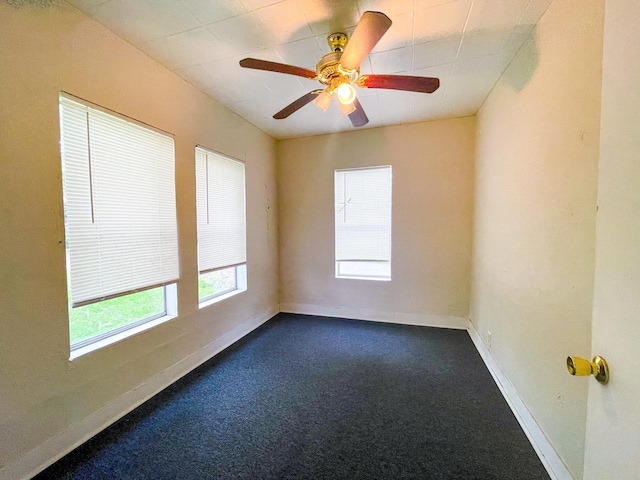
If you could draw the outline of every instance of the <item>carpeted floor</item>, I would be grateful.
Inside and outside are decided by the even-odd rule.
[[[439,479],[511,480],[550,479],[475,349],[466,331],[407,326],[288,314],[281,314],[197,369],[41,473],[35,478],[94,479]]]

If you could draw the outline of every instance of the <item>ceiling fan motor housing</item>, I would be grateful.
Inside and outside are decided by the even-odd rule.
[[[328,36],[327,41],[332,51],[328,54],[324,55],[316,65],[316,70],[317,80],[326,85],[330,85],[335,82],[335,78],[343,78],[350,82],[354,82],[358,76],[360,70],[347,71],[340,67],[339,63],[348,40],[348,36],[344,33],[338,32]]]
[[[338,69],[339,61],[342,55],[342,51],[335,51],[323,56],[317,64],[316,69],[317,79],[322,83],[328,85],[331,83],[331,79],[339,74]]]

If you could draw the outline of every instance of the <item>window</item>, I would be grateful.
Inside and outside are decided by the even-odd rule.
[[[375,280],[391,280],[391,166],[376,167],[339,170],[335,170],[335,234],[336,278],[353,278]]]
[[[246,234],[245,211],[245,164],[200,147],[196,147],[196,179],[198,258],[199,280],[199,300],[202,307],[236,293],[246,290]]]
[[[61,144],[69,299],[70,339],[72,356],[83,353],[150,326],[151,320],[164,320],[176,315],[175,283],[179,276],[174,173],[174,142],[171,136],[60,94]]]

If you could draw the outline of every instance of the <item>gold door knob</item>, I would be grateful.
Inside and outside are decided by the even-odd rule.
[[[595,356],[591,362],[585,359],[578,357],[569,356],[566,361],[567,369],[571,375],[582,376],[594,375],[597,381],[602,384],[607,384],[609,380],[609,371],[607,363],[605,359],[599,356]]]

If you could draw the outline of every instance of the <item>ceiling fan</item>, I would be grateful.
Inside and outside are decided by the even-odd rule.
[[[314,71],[300,67],[252,58],[245,58],[239,62],[242,67],[289,74],[319,81],[327,87],[309,92],[296,100],[274,115],[274,119],[284,119],[312,101],[322,110],[326,111],[335,93],[339,101],[342,113],[348,115],[354,127],[364,126],[369,120],[357,98],[355,86],[362,88],[374,88],[432,93],[439,88],[439,78],[397,75],[360,75],[359,70],[361,64],[392,24],[391,20],[382,12],[366,11],[360,19],[350,40],[345,33],[340,32],[329,35],[327,41],[332,51],[321,58]]]

